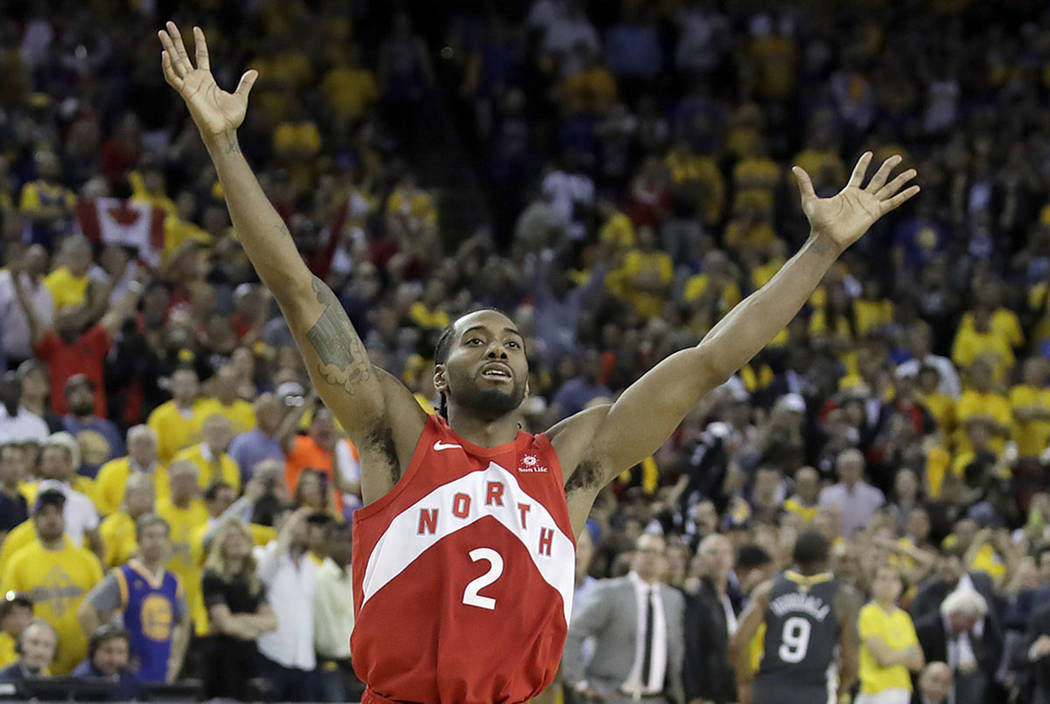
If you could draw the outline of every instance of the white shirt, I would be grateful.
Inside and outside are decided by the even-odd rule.
[[[851,490],[841,482],[821,490],[818,500],[818,505],[822,508],[829,506],[836,506],[840,509],[842,516],[842,536],[849,538],[859,531],[867,527],[876,512],[885,502],[884,494],[878,489],[862,481],[858,481]]]
[[[622,687],[626,692],[644,695],[656,695],[662,693],[667,666],[667,625],[662,599],[659,592],[659,583],[649,585],[638,576],[636,572],[631,571],[628,576],[635,589],[637,620],[634,661],[628,676]],[[650,669],[648,682],[642,682],[644,652],[647,638],[646,629],[647,600],[653,599],[653,643],[650,658]]]
[[[955,366],[949,358],[937,355],[929,354],[922,361],[913,358],[898,365],[897,370],[898,374],[910,375],[918,374],[921,366],[925,365],[935,368],[939,375],[938,391],[954,399],[958,399],[961,395],[961,383]]]
[[[334,659],[349,659],[351,655],[349,637],[354,625],[352,576],[348,565],[345,572],[329,556],[317,570],[316,587],[314,598],[314,635],[316,651],[324,657]]]
[[[50,433],[45,421],[24,407],[19,407],[17,414],[12,418],[4,406],[0,404],[0,445],[10,442],[21,443],[31,441],[43,444]]]
[[[65,495],[66,499],[63,509],[63,515],[65,523],[65,531],[76,545],[89,546],[84,545],[84,533],[98,528],[100,519],[92,501],[84,494],[73,489],[68,483],[52,479],[38,481],[38,494],[48,489],[57,489]]]
[[[261,635],[257,640],[259,650],[265,657],[285,667],[312,671],[315,667],[313,608],[318,568],[306,552],[300,557],[298,566],[288,554],[277,555],[277,541],[272,541],[265,546],[255,547],[254,552],[258,565],[257,570],[259,577],[266,587],[268,600],[276,614],[278,625],[276,630]]]
[[[344,439],[336,443],[335,450],[338,469],[341,477],[345,480],[357,483],[361,483],[361,468],[359,459],[355,458],[349,442]],[[364,505],[359,497],[350,493],[342,492],[344,508],[357,508]]]
[[[0,274],[0,325],[4,353],[14,359],[26,359],[32,357],[33,353],[28,321],[15,293],[10,271],[4,269]],[[49,327],[53,323],[54,306],[52,294],[42,282],[34,282],[28,274],[23,273],[21,281],[29,302],[33,307],[44,326]]]

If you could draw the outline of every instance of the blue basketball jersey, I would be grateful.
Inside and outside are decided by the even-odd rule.
[[[171,652],[172,637],[176,624],[177,602],[183,595],[181,582],[173,572],[166,570],[157,582],[144,567],[134,559],[113,571],[121,588],[124,626],[131,635],[131,658],[137,662],[137,679],[142,682],[165,682],[168,662]]]

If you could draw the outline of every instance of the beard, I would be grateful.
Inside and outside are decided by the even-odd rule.
[[[513,387],[509,392],[496,389],[483,389],[474,384],[469,384],[461,391],[456,394],[456,403],[484,416],[494,418],[502,416],[514,411],[519,407],[525,396],[525,382],[514,381]]]
[[[75,416],[91,416],[94,412],[94,400],[93,398],[89,400],[76,403],[69,406],[70,412]]]

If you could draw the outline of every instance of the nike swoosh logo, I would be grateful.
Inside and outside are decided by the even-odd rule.
[[[446,444],[439,441],[434,443],[433,447],[435,451],[447,450],[448,449],[460,448],[461,450],[461,445],[455,444]]]

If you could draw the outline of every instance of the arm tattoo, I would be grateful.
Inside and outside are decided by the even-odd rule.
[[[346,312],[332,291],[316,276],[311,280],[318,302],[326,306],[320,317],[307,334],[307,338],[320,360],[318,371],[323,379],[331,385],[340,387],[348,393],[353,394],[358,384],[363,382],[371,375],[371,364],[360,341],[352,327]]]

